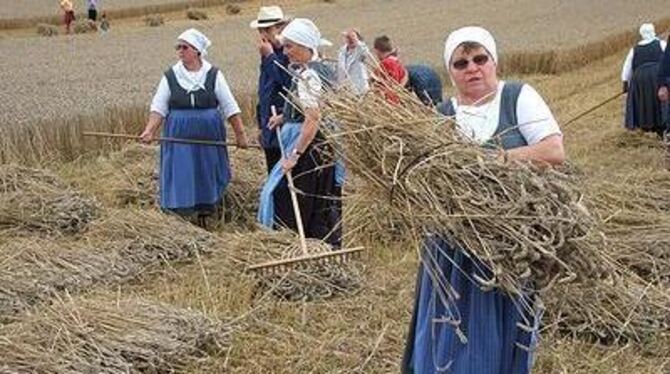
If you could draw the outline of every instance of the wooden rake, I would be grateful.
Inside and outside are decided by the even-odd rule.
[[[183,144],[201,145],[208,146],[227,147],[225,146],[239,147],[236,143],[228,142],[207,140],[164,137],[153,138],[153,141],[163,142],[167,142]],[[84,136],[126,139],[137,140],[141,139],[138,135],[126,134],[99,132],[83,132]],[[257,144],[249,144],[247,148],[256,148],[260,150],[261,146]]]
[[[263,263],[250,266],[247,269],[248,272],[257,272],[263,274],[285,273],[295,268],[298,268],[308,264],[331,263],[341,264],[348,262],[351,258],[355,257],[363,251],[364,247],[358,247],[347,249],[323,251],[319,253],[309,253],[296,192],[291,171],[289,169],[286,174],[292,204],[298,230],[301,251],[302,255],[290,258],[270,261]],[[285,150],[281,140],[280,130],[278,126],[275,128],[281,153],[283,160],[285,157]],[[276,116],[276,110],[274,106],[271,107],[273,116]]]

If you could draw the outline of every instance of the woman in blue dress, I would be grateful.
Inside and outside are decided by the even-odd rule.
[[[665,129],[662,116],[662,106],[657,93],[659,89],[659,68],[666,46],[666,42],[657,38],[653,24],[646,23],[641,25],[639,31],[641,39],[628,53],[623,65],[622,72],[623,91],[627,93],[625,113],[625,127],[630,130],[641,129],[648,132],[656,132],[660,137]]]
[[[511,296],[498,289],[486,290],[481,288],[476,279],[489,279],[490,274],[483,264],[467,254],[467,248],[460,248],[448,233],[434,233],[426,236],[421,253],[421,264],[417,279],[414,311],[402,366],[404,373],[511,374],[528,374],[532,366],[541,310],[531,294]],[[438,106],[439,111],[454,118],[463,134],[486,148],[498,144],[503,148],[499,156],[504,160],[527,160],[554,165],[562,163],[565,157],[560,129],[546,103],[533,88],[523,83],[499,81],[496,70],[498,59],[495,41],[489,32],[479,27],[464,27],[451,33],[446,41],[444,57],[448,72],[456,90],[456,95]]]
[[[162,132],[164,137],[218,141],[226,141],[225,119],[232,125],[238,146],[246,147],[247,143],[239,108],[221,71],[204,59],[211,43],[207,37],[196,29],[188,29],[180,35],[175,46],[180,60],[165,72],[152,101],[148,123],[140,136],[143,143],[152,141],[157,129],[165,122]],[[207,218],[220,212],[223,195],[232,175],[226,147],[162,142],[160,161],[160,208],[194,220],[201,226],[207,226]]]

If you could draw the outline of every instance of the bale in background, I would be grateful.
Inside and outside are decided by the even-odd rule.
[[[75,34],[82,34],[95,32],[97,31],[97,27],[95,23],[95,22],[88,20],[81,20],[75,22],[74,27],[73,29]]]
[[[42,23],[39,23],[36,30],[38,35],[43,36],[51,37],[52,36],[56,36],[59,34],[58,29],[58,27],[54,25]]]
[[[164,20],[161,14],[150,14],[152,15],[147,15],[144,19],[144,24],[150,27],[155,27],[160,26],[164,24]]]
[[[204,20],[208,19],[208,15],[207,14],[204,10],[196,8],[189,8],[186,13],[187,18],[193,20]]]
[[[239,5],[233,4],[227,4],[225,10],[226,8],[226,13],[230,15],[235,15],[240,13],[241,12],[241,8]]]

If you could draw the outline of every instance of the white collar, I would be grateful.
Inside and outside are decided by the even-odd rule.
[[[207,76],[207,73],[213,66],[207,61],[203,59],[201,68],[197,71],[189,71],[184,65],[182,61],[177,62],[172,68],[178,83],[178,84],[188,92],[195,91],[201,89],[205,89],[205,84]]]

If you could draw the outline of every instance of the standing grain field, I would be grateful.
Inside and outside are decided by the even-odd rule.
[[[4,57],[0,62],[0,126],[10,125],[57,117],[68,118],[74,113],[96,113],[110,106],[147,105],[163,71],[176,61],[173,48],[174,38],[186,28],[194,26],[209,35],[213,42],[209,60],[221,67],[233,90],[241,94],[254,92],[257,78],[257,55],[254,32],[247,25],[254,16],[252,11],[234,16],[226,15],[224,8],[212,8],[207,12],[211,19],[203,21],[174,20],[159,28],[146,28],[139,22],[122,29],[115,29],[103,37],[94,34],[52,38],[14,38],[0,39],[0,48]],[[468,23],[482,24],[490,28],[499,40],[502,53],[547,51],[565,49],[600,40],[612,34],[635,29],[642,20],[670,17],[670,10],[664,0],[649,0],[643,5],[623,0],[566,3],[558,0],[449,1],[427,0],[412,2],[380,0],[358,1],[345,0],[332,4],[308,4],[297,9],[287,6],[287,13],[314,18],[326,37],[339,44],[339,30],[356,25],[369,40],[382,33],[387,33],[396,41],[405,62],[423,61],[440,67],[444,39],[449,29]],[[325,50],[327,56],[335,56],[336,50],[332,48]],[[508,16],[499,17],[502,11]]]

